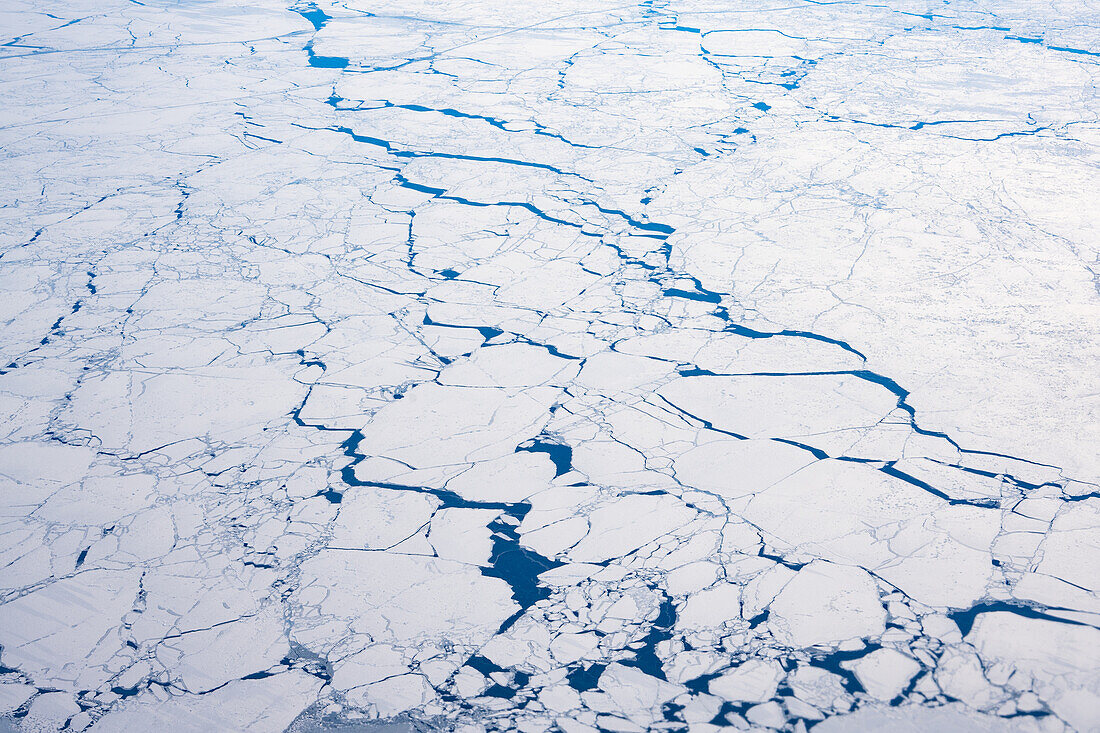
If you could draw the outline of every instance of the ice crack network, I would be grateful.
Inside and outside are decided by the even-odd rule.
[[[12,0],[0,9],[0,284],[0,730],[209,733],[734,731],[1068,733],[1100,731],[1100,20],[1090,3],[962,2],[526,2],[126,0]]]

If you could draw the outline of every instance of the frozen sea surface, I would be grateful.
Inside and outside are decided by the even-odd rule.
[[[926,2],[527,2],[123,0],[5,1],[0,8],[0,730],[113,732],[710,731],[1100,731],[1100,266],[1100,7],[1095,0]]]

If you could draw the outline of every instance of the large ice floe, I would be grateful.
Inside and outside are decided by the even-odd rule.
[[[125,0],[7,0],[0,9],[0,730],[128,732],[514,731],[1079,732],[1100,730],[1100,8],[1094,0],[1042,3],[1011,0],[526,2]]]

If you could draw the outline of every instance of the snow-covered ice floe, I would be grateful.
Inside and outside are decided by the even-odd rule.
[[[0,554],[0,731],[716,731],[1100,731],[1100,94],[1100,10],[1094,2],[724,2],[286,1],[7,0],[0,9]]]

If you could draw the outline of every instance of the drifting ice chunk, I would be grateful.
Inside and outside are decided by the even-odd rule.
[[[854,663],[854,671],[860,683],[868,693],[877,698],[887,701],[891,700],[903,691],[910,681],[920,670],[920,665],[912,658],[893,649],[883,648],[871,653]]]
[[[709,682],[710,692],[727,700],[743,702],[764,702],[774,697],[779,683],[785,673],[777,661],[752,659]]]
[[[837,565],[823,561],[814,561],[800,570],[779,594],[770,607],[769,627],[781,642],[799,647],[833,643],[876,635],[884,630],[885,614],[874,583],[870,575],[862,569]]]

